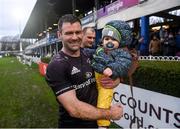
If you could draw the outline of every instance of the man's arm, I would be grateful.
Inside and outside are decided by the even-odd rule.
[[[71,90],[62,94],[57,97],[59,102],[61,103],[68,112],[70,115],[70,116],[82,119],[89,120],[107,119],[109,120],[110,119],[117,120],[121,118],[123,114],[123,110],[121,106],[118,104],[114,105],[109,109],[99,109],[87,103],[81,101],[77,99],[76,95],[75,90]]]

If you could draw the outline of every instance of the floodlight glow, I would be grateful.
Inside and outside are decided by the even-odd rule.
[[[76,8],[75,12],[79,12],[78,8],[77,10]]]

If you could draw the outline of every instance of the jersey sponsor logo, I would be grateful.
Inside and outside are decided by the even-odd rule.
[[[77,68],[73,66],[71,73],[71,75],[73,75],[80,72],[81,71]]]
[[[96,82],[95,78],[91,78],[86,81],[78,85],[74,85],[70,86],[73,87],[75,90],[83,88],[91,85],[91,84]]]
[[[87,79],[92,77],[92,72],[86,72],[85,75],[86,80]]]

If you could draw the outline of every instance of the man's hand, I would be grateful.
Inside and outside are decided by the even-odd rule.
[[[122,116],[123,118],[123,107],[119,104],[114,104],[116,105],[112,105],[110,109],[111,117],[112,120],[119,120]]]
[[[100,81],[103,87],[106,88],[116,88],[114,87],[118,86],[119,82],[120,84],[120,79],[118,78],[114,80],[109,77],[104,76],[106,77],[102,77]]]

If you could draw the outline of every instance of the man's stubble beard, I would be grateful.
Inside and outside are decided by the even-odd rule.
[[[75,43],[65,43],[64,46],[66,50],[72,53],[75,53],[80,50],[80,45],[81,45],[80,41],[77,43],[75,44],[78,44],[78,48],[73,48],[73,44]]]

